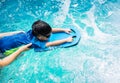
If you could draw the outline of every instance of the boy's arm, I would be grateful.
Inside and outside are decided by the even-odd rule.
[[[46,45],[47,47],[52,46],[54,46],[62,44],[66,42],[72,42],[73,40],[73,38],[71,37],[67,37],[69,38],[64,39],[51,42],[47,42]]]
[[[54,33],[55,32],[63,32],[70,33],[71,31],[71,29],[67,29],[59,28],[52,28],[52,32]]]
[[[0,38],[5,37],[3,36],[8,36],[16,34],[21,32],[25,32],[23,31],[14,31],[16,32],[12,32],[0,33]]]
[[[33,45],[31,44],[32,43],[28,44],[19,48],[17,51],[10,55],[1,60],[0,61],[0,67],[1,67],[5,66],[9,64],[13,61],[14,61],[15,58],[22,52],[29,49],[29,46]]]

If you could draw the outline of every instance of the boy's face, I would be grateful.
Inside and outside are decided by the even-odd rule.
[[[49,34],[45,35],[47,36],[39,35],[36,37],[40,40],[44,40],[42,41],[47,40],[48,40],[51,34],[50,32]]]

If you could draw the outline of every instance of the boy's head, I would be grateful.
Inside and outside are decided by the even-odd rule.
[[[40,40],[47,40],[49,38],[52,31],[52,29],[49,24],[43,21],[39,20],[37,21],[35,21],[32,26],[32,34],[38,38]]]

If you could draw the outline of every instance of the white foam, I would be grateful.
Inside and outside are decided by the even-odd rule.
[[[64,21],[65,20],[68,13],[69,12],[70,0],[61,0],[62,4],[61,5],[61,9],[60,7],[58,12],[54,14],[54,24],[57,25],[61,25]]]
[[[104,4],[107,0],[99,0],[97,1],[101,4]]]

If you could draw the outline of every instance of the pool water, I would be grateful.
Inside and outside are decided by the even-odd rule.
[[[47,22],[53,27],[69,28],[71,26],[77,27],[79,30],[81,34],[81,38],[80,42],[76,46],[68,48],[61,48],[49,51],[43,52],[36,52],[32,49],[21,54],[14,62],[0,70],[0,83],[119,83],[120,81],[120,66],[119,68],[120,60],[120,24],[119,26],[120,20],[120,0],[0,0],[0,33],[5,32],[20,30],[28,31],[30,29],[33,22],[39,19],[43,20]]]

